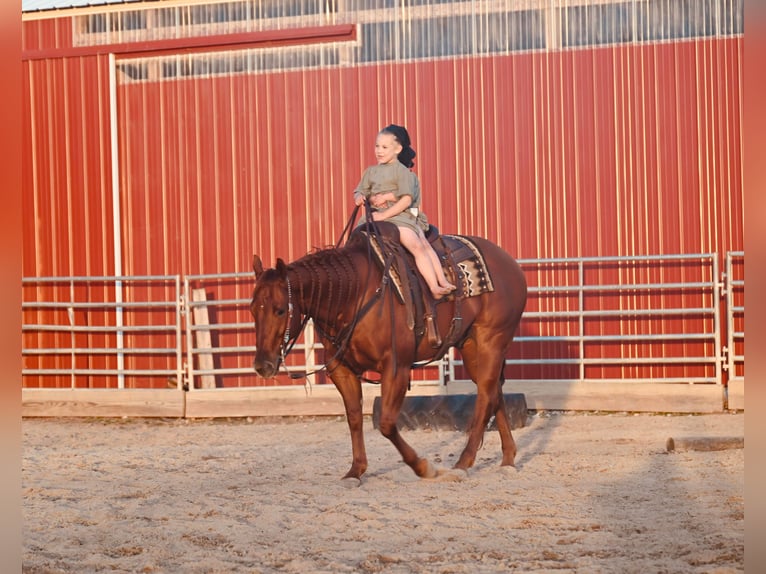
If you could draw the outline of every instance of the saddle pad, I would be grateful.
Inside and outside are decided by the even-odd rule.
[[[453,260],[461,271],[463,278],[464,297],[471,297],[494,291],[494,285],[484,258],[477,245],[467,237],[455,235],[443,235],[442,238],[446,240],[452,253]]]
[[[460,270],[463,277],[463,286],[464,298],[477,296],[483,293],[494,291],[494,286],[483,256],[477,245],[467,237],[455,235],[442,235],[441,237],[447,245],[455,263]],[[391,265],[390,274],[393,286],[400,301],[404,301],[402,283],[396,265]],[[384,269],[386,256],[377,241],[370,241],[378,262]],[[435,244],[438,252],[442,251]]]

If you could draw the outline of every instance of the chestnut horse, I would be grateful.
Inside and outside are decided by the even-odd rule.
[[[276,376],[286,354],[299,335],[306,320],[311,318],[328,357],[325,368],[342,397],[350,430],[353,460],[350,469],[343,478],[359,484],[368,464],[363,436],[362,375],[367,371],[380,373],[381,409],[379,423],[380,432],[394,444],[406,464],[421,478],[432,478],[440,474],[405,441],[397,427],[397,420],[410,382],[411,368],[418,363],[439,359],[452,345],[460,350],[467,371],[477,386],[475,409],[468,431],[467,444],[453,468],[466,472],[473,464],[492,414],[501,438],[502,465],[514,465],[516,449],[502,391],[505,360],[526,303],[527,288],[524,274],[516,261],[500,247],[482,238],[468,237],[482,257],[494,288],[470,297],[456,265],[446,270],[459,284],[458,291],[434,304],[425,283],[421,283],[429,307],[435,311],[434,322],[440,333],[450,333],[437,346],[414,327],[411,315],[408,322],[406,307],[392,292],[390,272],[371,256],[371,239],[357,230],[344,246],[314,251],[289,264],[278,258],[275,268],[265,270],[258,255],[254,255],[253,264],[256,280],[250,307],[255,322],[256,352],[253,364],[256,374],[269,379]]]

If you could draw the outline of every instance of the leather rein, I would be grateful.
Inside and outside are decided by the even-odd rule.
[[[336,351],[330,359],[320,368],[310,372],[301,374],[293,374],[287,371],[286,357],[293,348],[308,322],[309,316],[304,314],[299,327],[295,333],[291,334],[290,327],[293,315],[292,289],[288,274],[286,275],[288,302],[288,316],[285,330],[280,347],[280,359],[289,377],[293,379],[306,378],[310,375],[326,370],[330,373],[337,367],[329,368],[329,364],[336,360],[338,364],[345,362],[341,359],[348,348],[348,344],[359,320],[366,315],[382,296],[388,281],[388,274],[384,272],[381,286],[376,291],[374,295],[362,306],[361,300],[352,321],[334,337],[325,332],[317,325],[315,328],[336,347]],[[343,242],[344,236],[346,236],[346,242],[350,238],[352,227],[356,219],[360,206],[356,205],[335,246],[337,249]],[[377,241],[381,242],[379,229],[372,217],[372,210],[368,200],[365,200],[366,221],[372,232],[372,237]],[[373,255],[369,241],[367,245],[368,257],[368,272],[365,287],[369,285]],[[375,382],[368,379],[363,379],[368,382]],[[352,367],[345,363],[350,368]]]

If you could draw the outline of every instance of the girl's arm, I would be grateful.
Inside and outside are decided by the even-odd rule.
[[[397,174],[397,190],[374,195],[372,200],[375,207],[381,208],[382,219],[387,219],[400,213],[411,206],[415,200],[417,177],[409,170],[400,164]],[[394,202],[390,207],[384,208],[387,202]]]
[[[372,205],[377,208],[384,208],[388,202],[394,202],[398,199],[393,192],[385,192],[383,193],[371,194],[370,199]]]
[[[354,191],[354,201],[355,205],[359,206],[364,202],[365,198],[370,195],[371,185],[369,178],[369,168],[364,172],[361,180]]]
[[[408,195],[403,195],[391,206],[383,210],[373,212],[372,215],[373,220],[380,221],[390,218],[401,213],[411,205],[412,201],[412,196]]]

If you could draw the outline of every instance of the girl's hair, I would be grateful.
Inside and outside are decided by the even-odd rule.
[[[394,136],[395,139],[399,142],[403,149],[397,156],[398,160],[404,165],[409,168],[414,167],[414,158],[417,156],[415,150],[411,147],[411,143],[409,135],[406,129],[402,126],[391,124],[390,125],[382,129],[380,133],[386,133]]]

